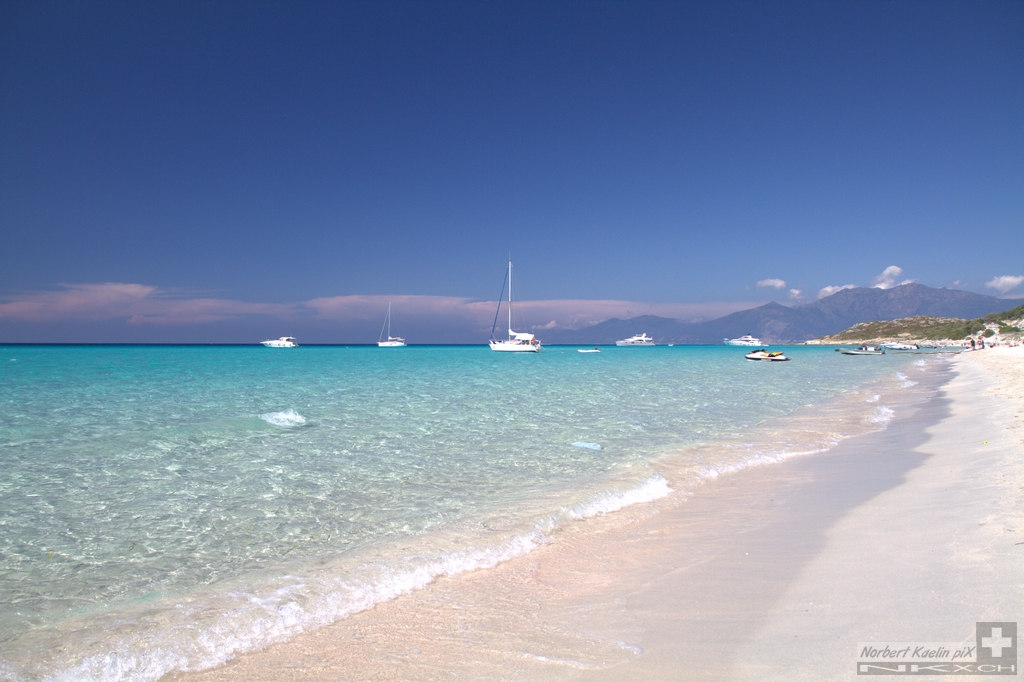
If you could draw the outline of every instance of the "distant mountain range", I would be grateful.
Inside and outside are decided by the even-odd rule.
[[[605,344],[643,332],[655,338],[657,343],[698,344],[720,344],[725,339],[751,334],[768,343],[785,343],[800,342],[839,332],[861,322],[896,319],[913,316],[928,316],[972,319],[1013,308],[1013,302],[991,296],[943,288],[934,288],[919,284],[906,284],[887,289],[869,288],[846,289],[812,303],[790,307],[774,302],[705,322],[689,322],[654,316],[642,316],[625,320],[615,318],[578,330],[549,330],[541,337],[545,344]]]

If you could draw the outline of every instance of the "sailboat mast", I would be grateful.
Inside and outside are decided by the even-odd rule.
[[[388,340],[390,341],[392,337],[390,332],[391,326],[390,328],[391,320],[391,304],[389,301],[388,316]]]
[[[508,315],[509,323],[508,321],[509,338],[512,338],[511,322],[512,300],[512,263],[510,259],[508,268],[509,272],[509,280],[508,303]]]

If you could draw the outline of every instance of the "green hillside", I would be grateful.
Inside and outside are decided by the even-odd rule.
[[[1001,313],[994,313],[972,320],[922,316],[909,317],[888,321],[877,321],[860,323],[836,334],[815,339],[812,343],[819,344],[835,344],[876,341],[901,341],[905,342],[950,340],[957,341],[980,334],[991,336],[995,333],[986,329],[986,324],[999,324],[999,334],[1019,334],[1024,324],[1024,304]]]

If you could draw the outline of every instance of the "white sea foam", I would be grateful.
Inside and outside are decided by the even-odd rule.
[[[539,662],[555,664],[582,670],[592,670],[600,668],[597,664],[585,662],[575,659],[567,659],[555,658],[527,652],[522,654],[525,657]]]
[[[804,449],[772,449],[760,448],[752,451],[737,462],[701,467],[697,472],[697,477],[703,481],[714,479],[720,476],[738,472],[752,467],[770,464],[776,464],[793,457],[816,454],[830,450],[842,440],[842,436],[834,435],[811,444],[811,447]],[[747,443],[745,447],[755,448],[755,444]]]
[[[573,442],[572,445],[578,448],[596,450],[602,450],[601,445],[597,443],[583,442]]]
[[[604,494],[591,502],[576,508],[567,510],[569,516],[575,519],[584,519],[617,511],[632,505],[649,502],[666,496],[672,492],[666,480],[659,474],[655,474],[638,487],[624,492],[612,492]]]
[[[876,424],[886,424],[894,417],[894,411],[886,406],[880,406],[866,418],[868,422]]]
[[[161,634],[148,632],[123,638],[104,653],[84,658],[79,664],[52,675],[50,679],[62,681],[95,680],[126,682],[149,682],[176,671],[203,670],[223,664],[238,655],[257,650],[329,624],[423,588],[437,579],[489,568],[524,555],[545,544],[558,523],[539,523],[537,531],[513,536],[502,542],[478,547],[470,547],[434,557],[407,557],[398,567],[382,566],[367,577],[344,578],[332,575],[286,576],[279,587],[261,595],[249,587],[219,596],[220,614],[213,623],[185,640],[175,637],[174,627]],[[661,498],[673,492],[664,478],[656,473],[635,489],[607,494],[568,514],[575,519],[586,519]],[[183,622],[193,625],[209,613],[210,605],[182,603],[174,607]],[[620,644],[624,648],[638,654],[643,650],[633,645]]]
[[[901,372],[896,372],[895,376],[901,383],[901,387],[908,388],[917,384],[917,382],[908,379],[907,375]]]
[[[259,415],[260,419],[272,425],[285,428],[304,425],[306,422],[306,418],[292,409],[281,412],[268,413]]]
[[[539,531],[511,537],[503,543],[479,548],[472,547],[431,558],[408,558],[404,565],[394,568],[382,567],[373,578],[348,580],[333,576],[295,578],[268,594],[258,594],[248,589],[221,595],[231,606],[222,609],[215,623],[183,641],[173,639],[173,632],[166,632],[162,642],[150,632],[125,638],[115,644],[109,652],[84,658],[80,664],[53,675],[51,679],[63,681],[98,680],[124,682],[139,682],[156,680],[170,672],[201,670],[222,664],[237,655],[256,650],[328,624],[426,586],[438,578],[492,567],[530,552],[546,542],[548,537]],[[186,623],[194,624],[198,615],[210,606],[181,603],[175,609]]]

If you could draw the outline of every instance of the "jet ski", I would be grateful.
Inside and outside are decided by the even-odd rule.
[[[765,349],[758,349],[745,355],[745,358],[749,360],[774,361],[788,361],[789,359],[780,351],[770,352]]]

